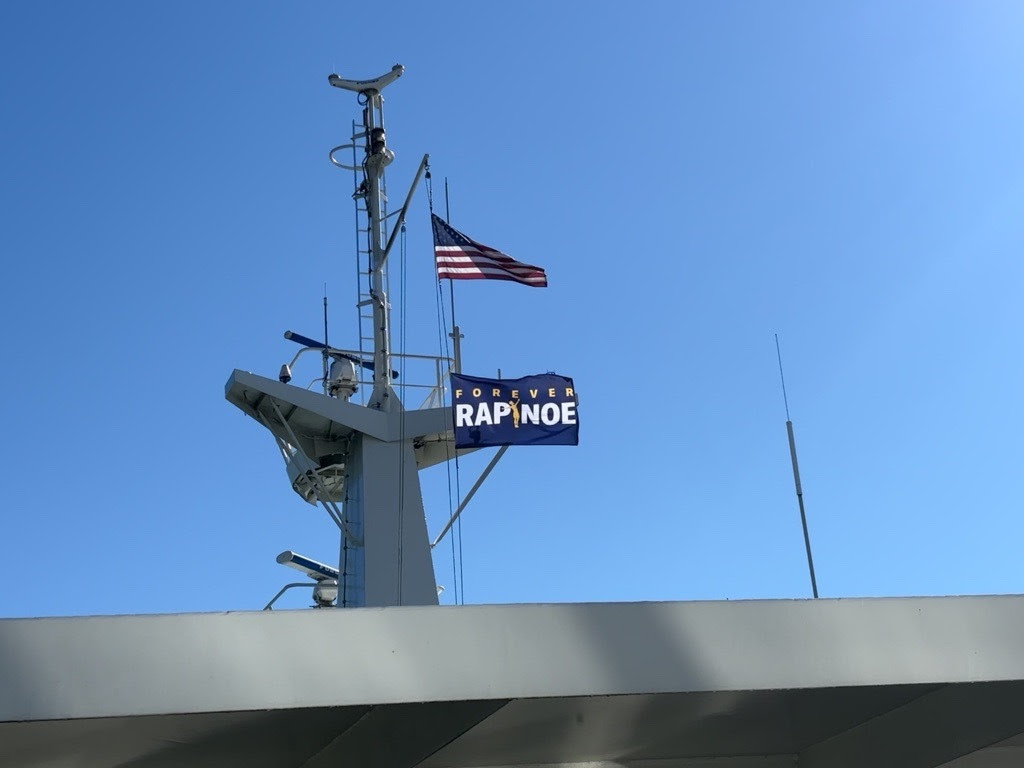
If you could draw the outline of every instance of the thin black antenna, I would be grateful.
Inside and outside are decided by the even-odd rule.
[[[329,347],[328,328],[328,307],[327,284],[325,281],[324,285],[323,306],[324,334],[324,344]]]
[[[322,356],[323,360],[323,383],[325,394],[328,389],[328,354],[327,349],[329,348],[328,327],[328,311],[327,282],[324,283],[323,308],[324,332],[324,348]]]
[[[818,592],[806,516],[798,465],[794,432],[789,410],[784,378],[780,347],[777,333],[775,333],[775,340],[787,420],[786,424],[796,492],[801,520],[812,590],[813,598],[818,599]]]

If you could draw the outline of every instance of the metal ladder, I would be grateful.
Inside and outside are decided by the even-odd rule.
[[[365,141],[366,137],[364,126],[352,121],[352,146],[353,196],[355,211],[357,311],[358,317],[358,349],[362,358],[372,357],[374,341],[372,298],[369,292],[369,279],[371,272],[369,234],[369,212],[364,198],[360,193],[360,186],[364,179],[357,151],[361,149],[360,140]],[[382,173],[380,182],[383,193],[384,208],[381,212],[384,223],[384,238],[388,236],[386,221],[387,217],[386,174]],[[359,402],[365,406],[367,389],[372,388],[372,383],[361,380],[358,394]],[[390,285],[388,273],[385,266],[384,280],[385,290],[390,297]]]

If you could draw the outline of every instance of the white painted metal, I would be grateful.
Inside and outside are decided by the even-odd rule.
[[[369,87],[359,93],[365,99],[364,128],[367,139],[366,155],[362,163],[365,185],[365,200],[368,212],[370,239],[370,297],[373,301],[374,347],[374,388],[367,406],[391,411],[395,399],[391,387],[390,310],[385,289],[384,216],[384,197],[380,179],[384,169],[395,157],[383,141],[373,142],[376,135],[385,136],[382,121],[382,96],[378,87]],[[395,78],[382,77],[368,82],[388,84]],[[396,68],[393,72],[401,72]]]
[[[446,457],[438,446],[451,444],[451,416],[448,407],[405,412],[396,396],[394,411],[376,410],[236,370],[226,386],[226,398],[300,453],[319,497],[326,495],[315,467],[322,461],[343,453],[345,471],[343,518],[329,498],[323,504],[340,517],[338,523],[343,532],[339,562],[343,607],[393,605],[437,605],[437,595],[417,469],[455,456],[449,446]]]
[[[366,80],[356,80],[344,79],[335,74],[330,75],[328,79],[329,84],[336,87],[358,93],[364,93],[372,90],[378,92],[398,78],[404,73],[404,67],[396,63],[389,72],[377,78]]]

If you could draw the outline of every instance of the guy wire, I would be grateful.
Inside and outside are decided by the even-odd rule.
[[[450,355],[447,336],[445,332],[447,325],[441,280],[437,278],[437,289],[435,296],[438,325],[438,333],[439,355],[447,359]],[[447,477],[449,509],[449,517],[454,516],[454,510],[451,463],[452,457],[451,453],[452,449],[450,442],[445,441],[446,460],[445,465]],[[454,603],[459,605],[459,589],[457,565],[455,535],[450,536],[451,544]],[[425,182],[430,213],[433,214],[432,180],[429,170],[425,173]]]

